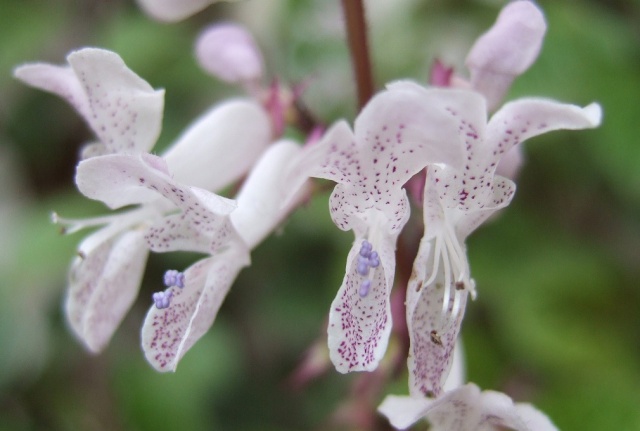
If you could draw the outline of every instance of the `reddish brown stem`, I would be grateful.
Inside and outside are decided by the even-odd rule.
[[[358,105],[361,110],[365,106],[374,93],[374,88],[368,44],[367,33],[367,28],[363,0],[342,0],[342,6],[345,18],[348,42],[351,54],[357,88]]]

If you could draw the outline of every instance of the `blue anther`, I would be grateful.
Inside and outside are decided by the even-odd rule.
[[[370,255],[369,257],[368,264],[370,267],[375,268],[379,266],[380,264],[380,262],[379,257],[377,252],[373,251]]]
[[[370,243],[366,240],[364,240],[361,247],[359,254],[363,257],[367,257],[368,258],[372,250],[372,244]]]
[[[364,280],[361,285],[359,291],[359,295],[364,298],[365,297],[367,296],[371,287],[371,280],[367,280],[369,279],[365,280]]]
[[[164,309],[169,307],[171,299],[173,295],[171,291],[160,291],[162,292],[157,292],[152,295],[152,298],[155,304],[158,309]]]
[[[176,270],[169,270],[165,272],[163,281],[164,281],[165,286],[169,287],[176,286],[180,288],[184,288],[184,284],[185,278],[184,273],[180,272]]]
[[[364,276],[368,275],[369,271],[369,262],[368,258],[360,256],[358,258],[357,268],[357,272],[361,275]]]

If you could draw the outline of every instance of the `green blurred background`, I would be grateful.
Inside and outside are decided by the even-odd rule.
[[[326,421],[348,395],[355,376],[341,376],[332,370],[299,390],[286,383],[308,347],[321,338],[329,305],[341,281],[352,234],[339,231],[331,222],[325,193],[297,212],[284,227],[252,253],[253,265],[240,274],[212,329],[187,355],[174,375],[156,374],[146,363],[139,346],[139,327],[165,269],[189,266],[194,257],[182,254],[152,255],[139,298],[106,351],[95,358],[86,353],[67,330],[62,312],[67,267],[82,234],[62,237],[48,219],[52,209],[70,218],[102,213],[104,208],[81,197],[72,184],[78,148],[92,136],[77,114],[58,98],[20,85],[10,74],[16,64],[37,60],[61,63],[70,49],[93,45],[117,51],[135,72],[166,92],[164,128],[157,149],[167,146],[196,115],[218,100],[241,93],[202,73],[192,57],[192,42],[202,27],[213,21],[236,19],[253,30],[264,52],[270,76],[294,83],[308,78],[309,88],[304,99],[309,109],[325,122],[355,115],[354,98],[338,0],[246,1],[215,6],[179,24],[160,24],[144,16],[130,0],[0,0],[0,347],[0,430],[291,430],[338,429]],[[507,212],[469,238],[468,249],[480,297],[468,307],[463,329],[469,379],[484,388],[505,391],[517,400],[533,402],[563,430],[640,430],[640,74],[640,2],[619,0],[540,1],[550,25],[540,59],[514,86],[509,96],[538,95],[584,105],[596,100],[604,106],[604,124],[595,131],[559,132],[530,140],[526,146],[527,162],[520,174],[517,195]],[[368,1],[377,85],[402,77],[425,81],[431,60],[437,56],[463,73],[463,59],[474,38],[494,23],[501,1],[405,0],[390,2]],[[387,388],[394,393],[406,392],[406,375]]]

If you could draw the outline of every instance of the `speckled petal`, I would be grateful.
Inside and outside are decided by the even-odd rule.
[[[165,90],[155,90],[145,81],[128,68],[118,55],[106,50],[94,48],[86,48],[72,52],[67,58],[70,67],[57,66],[43,63],[27,64],[15,69],[15,76],[32,86],[57,94],[67,100],[84,118],[95,133],[104,147],[99,150],[97,154],[118,152],[135,153],[151,150],[160,134]],[[84,156],[95,155],[89,152]]]
[[[68,61],[83,87],[89,101],[90,114],[87,120],[102,143],[112,152],[135,153],[149,151],[154,145],[160,133],[163,113],[164,97],[164,90],[155,90],[145,81],[128,68],[118,55],[106,50],[94,48],[87,48],[71,53],[68,57]]]
[[[209,5],[214,3],[219,0],[137,0],[140,6],[148,15],[157,20],[170,22],[182,20],[200,11]]]
[[[561,103],[551,100],[530,98],[519,100],[505,104],[500,110],[493,115],[487,127],[485,135],[486,149],[483,153],[484,159],[478,161],[487,165],[495,166],[502,156],[514,146],[532,137],[556,130],[578,130],[598,127],[601,121],[602,113],[599,104],[593,103],[583,108],[575,105]]]
[[[75,258],[70,271],[69,288],[65,306],[69,324],[78,338],[93,352],[100,352],[106,345],[136,298],[147,258],[147,247],[141,231],[129,231],[113,239],[102,243],[86,256]]]
[[[212,191],[217,191],[237,180],[251,168],[271,142],[272,129],[269,117],[265,110],[254,101],[237,99],[228,101],[213,107],[193,123],[163,155],[170,171],[176,181]]]
[[[413,271],[407,287],[406,309],[408,330],[410,338],[410,346],[408,360],[410,394],[414,396],[424,395],[431,396],[439,396],[452,366],[454,350],[458,336],[468,296],[468,290],[461,292],[460,311],[457,315],[453,324],[448,326],[443,331],[442,316],[445,282],[444,266],[441,261],[438,265],[438,273],[434,280],[428,285],[423,285],[431,278],[431,273],[435,268],[433,263],[434,245],[433,240],[422,238],[418,254],[414,262]],[[449,309],[453,307],[454,297],[450,294]],[[431,334],[435,331],[435,337]]]
[[[214,256],[197,262],[185,271],[185,287],[181,289],[172,286],[173,295],[170,307],[162,309],[152,306],[147,315],[142,330],[142,345],[146,358],[156,370],[163,372],[175,370],[181,358],[212,325],[222,302],[241,268],[249,264],[248,250],[237,247],[231,247]]]
[[[389,297],[393,281],[395,268],[395,244],[397,236],[381,234],[374,238],[369,239],[380,256],[380,264],[370,276],[371,286],[367,295],[363,297],[359,293],[364,277],[357,272],[358,257],[363,238],[357,238],[348,256],[345,278],[331,306],[329,317],[328,338],[331,359],[337,370],[342,373],[354,371],[371,371],[375,369],[385,353],[392,324]]]
[[[118,154],[99,157],[84,161],[79,164],[76,178],[80,191],[90,198],[101,200],[112,208],[151,200],[147,194],[155,195],[156,200],[164,197],[182,211],[178,214],[169,216],[154,224],[148,231],[146,237],[150,247],[155,251],[169,251],[178,250],[212,252],[226,242],[233,230],[228,219],[228,214],[236,208],[235,202],[198,188],[185,186],[173,180],[168,174],[166,165],[161,158],[146,154],[138,156],[122,155]]]

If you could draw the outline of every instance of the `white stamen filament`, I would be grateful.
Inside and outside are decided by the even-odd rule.
[[[428,279],[422,286],[428,286],[435,282],[437,278],[441,263],[444,274],[443,296],[440,327],[438,332],[443,333],[447,331],[454,325],[462,307],[462,300],[464,291],[472,291],[472,283],[469,277],[469,270],[466,256],[460,243],[457,238],[453,228],[445,222],[443,232],[435,238],[435,247],[433,259],[433,270]],[[457,287],[457,283],[462,283],[462,288]],[[451,305],[452,291],[453,289],[453,302]]]

